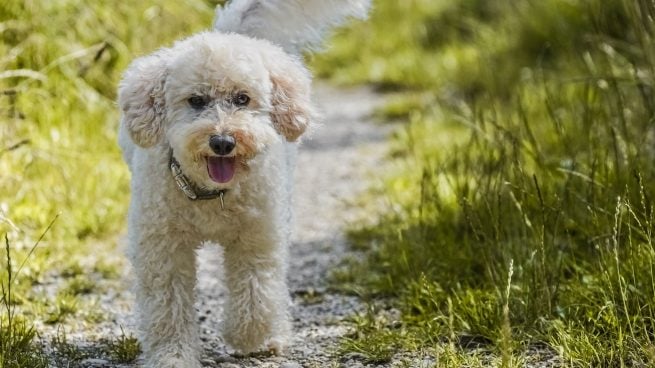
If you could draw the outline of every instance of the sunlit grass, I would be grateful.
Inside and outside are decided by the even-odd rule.
[[[113,233],[122,226],[128,195],[128,173],[121,160],[116,141],[118,114],[115,104],[115,91],[121,73],[134,57],[163,46],[195,29],[206,27],[211,21],[212,7],[207,2],[190,0],[182,3],[170,2],[132,4],[35,1],[3,3],[0,9],[3,18],[0,48],[0,69],[4,71],[0,80],[0,117],[3,122],[0,126],[0,171],[4,172],[0,179],[3,226],[15,239],[16,246],[23,242],[29,245],[31,236],[56,214],[62,214],[58,226],[52,229],[50,239],[61,244],[80,241]],[[176,16],[183,11],[186,17]]]
[[[6,270],[2,275],[2,279],[0,279],[0,292],[1,290],[0,307],[2,309],[0,313],[0,368],[17,368],[29,366],[36,368],[46,367],[47,361],[45,356],[39,348],[35,346],[34,341],[38,333],[34,327],[21,316],[17,311],[13,292],[14,288],[14,281],[21,271],[21,265],[16,269],[14,268],[9,239],[5,235],[4,242],[5,259],[2,260]],[[33,249],[38,245],[38,241],[32,248]]]
[[[119,275],[112,253],[116,252],[116,234],[123,230],[129,193],[128,172],[122,161],[116,139],[119,113],[115,103],[117,85],[122,72],[133,58],[170,44],[174,40],[210,26],[216,1],[195,0],[130,2],[53,0],[0,1],[0,234],[8,236],[10,247],[0,252],[5,258],[10,250],[15,271],[26,259],[19,276],[13,279],[11,298],[3,292],[3,302],[13,306],[15,324],[7,325],[5,312],[0,313],[2,367],[25,366],[39,366],[43,361],[28,363],[32,352],[37,360],[42,358],[32,349],[36,332],[31,325],[37,321],[53,324],[65,323],[72,316],[84,316],[87,323],[98,319],[98,315],[85,312],[88,307],[79,296],[99,291],[94,279],[84,277],[93,274],[98,277],[115,278]],[[36,239],[55,216],[59,218],[38,247],[28,256]],[[39,291],[44,280],[54,280],[58,283],[54,297]],[[9,274],[1,266],[0,281],[6,286]],[[20,340],[21,351],[7,345]],[[134,353],[130,347],[120,359]]]
[[[513,2],[416,0],[404,2],[379,1],[370,23],[362,23],[335,38],[336,50],[313,60],[320,73],[343,83],[367,82],[404,92],[378,115],[407,123],[393,139],[391,154],[398,169],[381,190],[390,206],[376,223],[352,229],[351,240],[368,255],[363,262],[352,262],[334,275],[337,286],[364,295],[374,308],[354,321],[358,332],[344,341],[344,350],[362,353],[371,361],[386,361],[403,350],[442,358],[438,366],[522,366],[540,354],[572,366],[649,366],[654,364],[652,323],[654,294],[653,201],[655,194],[655,102],[653,98],[654,43],[653,4],[646,1],[523,1]],[[388,307],[397,309],[401,317],[395,321],[385,320]],[[358,34],[365,34],[368,42],[361,44]]]

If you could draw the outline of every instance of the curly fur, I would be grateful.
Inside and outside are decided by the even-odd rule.
[[[208,240],[224,247],[224,265],[228,298],[226,302],[223,335],[228,344],[245,353],[266,349],[281,353],[288,342],[291,331],[288,313],[289,296],[286,284],[286,259],[290,233],[292,173],[298,140],[317,118],[311,98],[311,76],[298,57],[265,40],[249,37],[252,27],[229,29],[240,33],[203,32],[133,61],[125,73],[119,87],[118,102],[122,112],[118,142],[132,174],[131,186],[132,196],[128,218],[128,255],[136,277],[134,287],[138,328],[147,367],[199,368],[199,343],[194,306],[196,273],[195,249]],[[210,137],[218,135],[234,137],[236,145],[228,156],[236,161],[234,175],[224,182],[214,180],[209,173],[209,160],[217,155],[210,145]],[[171,151],[187,178],[199,188],[212,191],[226,190],[224,210],[217,200],[190,201],[176,185],[169,169]],[[275,0],[270,11],[289,10],[306,3],[298,0],[280,1]],[[278,33],[275,24],[263,21],[261,27],[271,27],[270,38],[281,39],[289,33]],[[320,15],[315,13],[313,19],[321,30],[334,21],[334,14],[326,15],[326,20],[319,22]],[[189,99],[194,96],[203,96],[207,102],[202,108],[193,107]],[[264,16],[264,12],[238,15],[242,24],[252,24],[251,16]],[[245,93],[250,99],[247,106],[235,105],[234,96]],[[235,0],[230,6],[239,8],[251,0]],[[218,23],[229,20],[228,13],[223,13]],[[321,8],[315,0],[307,0],[306,4]],[[299,45],[296,36],[288,45]]]

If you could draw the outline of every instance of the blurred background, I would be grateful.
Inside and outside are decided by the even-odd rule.
[[[653,236],[653,197],[655,193],[654,4],[651,0],[375,0],[371,18],[337,31],[324,52],[305,55],[316,77],[341,86],[367,84],[388,97],[387,104],[375,112],[380,124],[396,123],[398,127],[389,142],[389,171],[371,191],[371,198],[384,198],[389,205],[370,213],[369,220],[349,230],[353,245],[363,256],[334,272],[333,287],[370,301],[369,312],[352,320],[357,330],[342,342],[342,353],[358,352],[371,364],[384,363],[398,351],[438,356],[437,366],[521,366],[545,359],[566,366],[649,366],[655,363],[655,286]],[[0,3],[0,234],[6,234],[0,265],[4,307],[0,327],[0,363],[7,365],[11,354],[39,359],[29,342],[35,335],[34,323],[57,323],[72,317],[95,320],[77,299],[80,294],[94,292],[96,280],[117,278],[122,268],[121,254],[116,255],[117,236],[123,232],[129,194],[128,175],[116,143],[117,124],[116,89],[121,73],[132,59],[210,25],[216,1],[191,0],[130,2],[55,0],[11,0]],[[56,295],[43,295],[37,288],[54,273],[59,278]],[[400,318],[383,313],[389,306],[400,312]],[[97,262],[84,263],[93,254]]]

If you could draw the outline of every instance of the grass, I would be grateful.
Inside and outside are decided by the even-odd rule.
[[[117,234],[123,231],[129,191],[128,172],[122,161],[116,141],[118,110],[115,105],[116,89],[121,73],[132,59],[210,25],[216,0],[155,1],[124,4],[101,0],[92,2],[69,0],[54,1],[29,0],[0,2],[0,173],[0,233],[8,238],[7,246],[0,253],[7,262],[7,272],[0,273],[0,283],[12,286],[2,291],[5,310],[0,314],[0,367],[38,367],[59,362],[46,362],[41,354],[34,323],[43,322],[57,326],[71,322],[71,317],[82,317],[81,323],[94,323],[103,318],[100,314],[85,312],[95,308],[85,295],[99,292],[99,280],[119,278],[121,265],[113,261]],[[116,345],[117,359],[126,360],[134,353],[133,340],[125,340]],[[36,249],[31,247],[56,215],[57,221]],[[55,288],[55,293],[44,292],[45,288]]]
[[[138,5],[117,5],[110,2],[43,1],[5,2],[0,7],[2,23],[0,43],[0,69],[4,70],[0,80],[0,143],[0,167],[4,175],[0,177],[2,228],[13,240],[14,247],[19,251],[34,238],[53,216],[60,214],[60,220],[50,233],[48,242],[57,244],[41,252],[48,253],[48,265],[38,265],[39,259],[31,262],[36,269],[63,268],[60,264],[71,253],[55,248],[76,247],[93,239],[112,235],[122,229],[127,202],[128,174],[116,143],[118,112],[115,106],[115,91],[121,73],[135,56],[141,55],[210,23],[212,7],[208,2],[189,0],[182,2],[151,2]],[[29,269],[31,278],[38,278],[37,271]],[[175,16],[184,10],[185,18]],[[166,23],[167,27],[153,26]]]
[[[113,364],[126,364],[133,363],[141,352],[139,343],[135,337],[131,335],[126,335],[121,327],[121,335],[115,338],[102,340],[94,346],[80,346],[78,342],[70,342],[64,329],[58,329],[56,334],[51,338],[50,345],[52,352],[48,357],[49,363],[53,364],[57,367],[63,367],[78,366],[83,360],[91,358],[96,359],[101,358]]]
[[[141,352],[140,346],[136,338],[132,335],[126,335],[121,327],[121,336],[114,340],[108,342],[108,351],[115,362],[120,363],[129,363],[135,360]]]
[[[373,83],[381,89],[399,92],[378,116],[406,123],[392,140],[393,174],[372,194],[386,197],[389,204],[376,223],[353,228],[350,235],[355,247],[368,255],[363,262],[353,261],[334,275],[335,286],[358,293],[371,301],[371,311],[353,321],[358,331],[343,342],[343,352],[360,352],[370,361],[387,361],[402,351],[440,357],[435,366],[513,366],[530,364],[539,352],[571,366],[649,366],[655,364],[653,326],[655,297],[653,199],[655,192],[655,102],[653,95],[655,9],[649,1],[520,1],[511,3],[468,0],[395,2],[379,0],[371,19],[337,35],[333,51],[312,60],[317,73],[342,83]],[[384,312],[391,308],[399,311],[400,317],[391,321]],[[361,44],[362,35],[371,42]]]
[[[4,310],[0,317],[0,368],[8,368],[33,367],[35,368],[46,367],[47,360],[38,347],[34,346],[33,341],[37,334],[36,330],[17,314],[12,293],[15,277],[20,271],[20,267],[15,273],[12,266],[12,257],[10,245],[8,237],[5,234],[6,274],[7,282],[0,282],[0,288],[2,292],[2,297],[0,301]],[[34,245],[33,250],[38,244],[38,242]]]

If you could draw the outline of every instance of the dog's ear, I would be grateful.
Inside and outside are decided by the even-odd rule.
[[[119,86],[118,95],[118,102],[122,112],[121,124],[124,124],[127,131],[134,142],[139,146],[145,148],[153,146],[160,140],[165,112],[164,88],[167,72],[165,51],[159,51],[154,54],[136,59],[127,69]]]
[[[300,61],[285,53],[278,56],[268,62],[272,89],[271,103],[272,107],[270,114],[274,127],[281,134],[290,142],[296,141],[307,129],[317,116],[314,106],[311,100],[311,78],[310,74]]]

